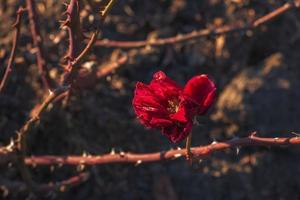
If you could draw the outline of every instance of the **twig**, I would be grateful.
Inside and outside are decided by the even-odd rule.
[[[33,0],[26,0],[26,6],[28,11],[30,26],[32,38],[36,51],[37,60],[37,64],[40,72],[43,83],[46,88],[46,89],[50,89],[54,88],[54,83],[52,79],[50,77],[48,72],[46,58],[44,54],[43,43],[43,39],[40,32],[39,27],[38,17],[37,15],[35,1]]]
[[[75,51],[77,47],[75,46],[74,45],[74,40],[76,39],[72,39],[72,29],[74,29],[75,25],[71,25],[70,21],[72,20],[72,15],[76,20],[76,14],[78,18],[79,16],[79,10],[78,13],[74,12],[74,7],[72,7],[71,3],[75,4],[76,3],[71,1],[68,7],[67,12],[68,16],[67,20],[62,24],[66,26],[67,26],[69,35],[69,52],[67,57],[69,58],[67,69],[67,73],[64,76],[63,84],[73,84],[71,83],[73,82],[69,80],[75,80],[75,75],[78,71],[78,67],[75,66],[80,64],[80,63],[94,45],[97,39],[97,37],[100,31],[100,29],[108,13],[111,9],[114,4],[115,4],[116,0],[110,0],[107,5],[102,9],[104,10],[100,10],[101,18],[102,16],[100,23],[97,27],[95,31],[93,33],[88,43],[84,49],[83,48],[82,52],[75,56]],[[73,15],[70,14],[73,13]]]
[[[96,73],[96,77],[99,78],[103,77],[107,75],[113,71],[117,69],[121,66],[125,64],[128,60],[129,59],[127,54],[124,55],[114,61],[108,63],[103,65],[103,66],[98,69]]]
[[[48,96],[32,116],[23,126],[17,133],[18,137],[16,141],[17,147],[15,150],[17,154],[17,158],[16,160],[22,177],[26,182],[31,191],[34,192],[36,191],[34,182],[33,181],[31,177],[30,173],[25,164],[24,159],[25,161],[26,151],[26,139],[29,128],[37,121],[39,120],[41,114],[56,97],[65,92],[70,88],[68,87],[61,87],[52,92],[50,92],[49,96]]]
[[[276,17],[290,10],[295,7],[299,7],[299,0],[294,0],[294,2],[290,2],[286,3],[280,7],[265,15],[259,18],[253,22],[247,25],[242,26],[240,25],[227,25],[216,28],[210,29],[203,29],[185,34],[167,38],[153,40],[147,41],[146,40],[142,41],[119,41],[104,39],[96,41],[95,46],[99,46],[111,48],[142,48],[147,46],[158,47],[158,46],[171,45],[181,43],[186,43],[192,40],[198,39],[198,38],[211,35],[221,35],[229,33],[238,32],[257,28],[257,27],[270,21]]]
[[[153,153],[142,154],[128,153],[123,152],[106,154],[97,156],[93,156],[89,155],[87,156],[33,156],[25,158],[25,163],[28,165],[38,166],[39,165],[99,165],[117,163],[133,163],[138,164],[152,162],[157,162],[165,160],[171,160],[186,156],[186,149],[175,149],[177,150],[172,150]],[[213,152],[231,148],[249,146],[289,146],[296,145],[300,146],[300,137],[270,138],[266,138],[258,137],[253,134],[247,138],[234,139],[224,142],[214,142],[210,145],[195,147],[191,149],[194,157],[203,158],[211,155]]]
[[[78,55],[79,49],[78,47],[80,43],[81,33],[80,22],[80,18],[79,13],[80,15],[80,9],[78,0],[71,0],[67,7],[67,9],[65,13],[67,16],[67,20],[63,21],[62,26],[67,28],[69,40],[69,43],[68,52],[66,56],[67,62],[68,62],[62,83],[63,85],[67,85],[71,84],[72,80],[74,80],[73,76],[74,72],[73,62],[76,58]]]
[[[58,192],[64,192],[88,180],[90,174],[86,172],[84,172],[79,174],[62,181],[53,183],[53,182],[46,184],[37,185],[35,186],[36,190],[36,192],[44,196],[48,195],[49,193]],[[29,189],[25,183],[17,181],[12,181],[1,179],[0,180],[0,185],[5,188],[7,195],[7,197],[11,191],[14,195],[28,192]]]
[[[20,7],[17,12],[17,17],[15,23],[13,24],[13,28],[15,29],[13,38],[13,42],[11,51],[7,66],[3,77],[0,84],[0,92],[2,91],[12,70],[12,67],[14,60],[16,52],[16,48],[17,46],[20,33],[20,29],[22,17],[23,13],[25,9],[24,9]]]

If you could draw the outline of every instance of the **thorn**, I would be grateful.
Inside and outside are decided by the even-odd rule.
[[[141,164],[142,162],[142,160],[138,160],[135,164],[135,166],[137,166]]]
[[[219,143],[215,140],[212,141],[214,142],[210,143],[213,145]]]
[[[292,132],[290,133],[294,135],[298,138],[300,138],[300,134],[295,132]]]
[[[182,154],[178,153],[179,154],[174,154],[174,158],[178,158],[182,156]]]
[[[110,153],[111,155],[115,155],[116,153],[115,154],[115,149],[113,147]]]
[[[88,155],[89,154],[85,151],[83,151],[82,157],[87,157]]]
[[[236,155],[238,156],[240,152],[240,147],[236,147]]]
[[[14,149],[15,144],[13,139],[11,139],[9,144],[6,148],[7,151],[12,152]]]
[[[250,135],[250,138],[255,137],[257,133],[255,130],[254,133],[253,131]]]
[[[67,19],[67,20],[58,21],[61,23],[60,28],[66,27],[70,27],[70,20]]]
[[[48,91],[50,96],[54,94],[53,93],[50,89]]]
[[[83,164],[79,164],[77,167],[77,171],[83,171],[85,169],[85,165]]]
[[[68,12],[66,11],[65,10],[62,14],[62,16],[67,15]]]
[[[124,153],[123,151],[119,153],[121,157],[124,157],[125,155],[125,151]]]

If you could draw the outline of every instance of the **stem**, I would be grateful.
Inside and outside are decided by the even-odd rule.
[[[20,33],[20,29],[22,17],[24,10],[24,9],[20,7],[17,12],[17,18],[15,23],[13,24],[13,28],[15,29],[13,38],[13,42],[11,51],[7,66],[3,77],[0,84],[0,92],[2,91],[12,70],[12,65],[13,65],[16,52],[16,48],[18,43]]]
[[[35,166],[42,165],[78,165],[82,164],[87,165],[100,165],[116,163],[133,163],[137,164],[155,162],[160,162],[166,160],[173,160],[187,155],[186,149],[171,149],[173,150],[142,154],[119,152],[121,153],[112,153],[108,154],[91,156],[92,155],[84,156],[53,156],[49,155],[41,156],[33,156],[25,158],[25,164]],[[222,142],[214,142],[211,144],[204,146],[200,146],[191,148],[194,157],[200,158],[204,158],[210,156],[214,152],[224,150],[230,148],[250,146],[300,146],[300,137],[270,138],[257,137],[253,132],[249,137],[241,138],[236,138],[228,141]],[[11,157],[12,161],[15,158]]]
[[[35,186],[36,188],[36,192],[42,196],[46,196],[49,192],[64,192],[72,188],[73,187],[78,185],[84,182],[89,179],[90,174],[86,172],[84,172],[77,175],[71,177],[65,180],[53,183],[53,182],[46,184],[40,184]],[[14,195],[19,194],[17,195],[25,194],[27,193],[29,189],[27,185],[22,182],[5,180],[1,179],[0,180],[0,184],[6,187],[9,191],[13,191]]]
[[[224,25],[224,26],[212,29],[203,29],[195,31],[185,34],[172,37],[148,41],[119,41],[104,39],[97,41],[95,45],[100,46],[111,48],[142,48],[148,46],[156,47],[161,46],[178,44],[179,43],[183,43],[185,44],[192,40],[198,39],[198,38],[211,35],[220,35],[254,29],[270,21],[288,11],[300,5],[299,0],[294,0],[294,2],[288,2],[280,7],[265,15],[259,18],[253,22],[244,26],[238,25]]]
[[[192,136],[192,132],[190,132],[187,137],[186,140],[186,159],[189,161],[191,161],[193,157],[193,155],[191,151],[191,146]]]
[[[40,106],[35,113],[33,113],[32,117],[28,120],[18,132],[17,136],[18,136],[16,141],[17,145],[16,153],[17,155],[16,161],[18,165],[22,178],[24,179],[28,186],[31,191],[35,193],[36,190],[35,185],[31,177],[31,175],[25,163],[26,151],[27,151],[26,142],[27,135],[30,128],[33,124],[39,120],[41,114],[55,98],[69,89],[69,87],[61,87],[50,93],[49,95]]]
[[[44,54],[43,43],[43,39],[40,32],[39,28],[39,24],[38,17],[36,10],[36,5],[34,0],[26,0],[26,4],[28,12],[29,18],[30,27],[33,43],[36,49],[37,63],[41,76],[44,85],[46,89],[51,89],[54,87],[54,83],[52,79],[50,77],[48,72],[46,58]]]

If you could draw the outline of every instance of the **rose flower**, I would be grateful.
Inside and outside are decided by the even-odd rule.
[[[153,78],[149,85],[139,82],[136,85],[133,102],[133,105],[135,112],[140,120],[146,127],[160,129],[167,138],[174,143],[176,143],[184,139],[191,131],[195,115],[203,115],[214,102],[216,88],[214,83],[209,79],[207,75],[200,75],[194,77],[188,81],[184,88],[180,86],[174,81],[167,77],[164,72],[158,71],[153,76]]]

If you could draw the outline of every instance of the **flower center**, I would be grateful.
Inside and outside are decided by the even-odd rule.
[[[176,113],[178,111],[179,107],[179,101],[176,99],[172,99],[174,100],[168,100],[168,106],[167,110],[172,113]]]

